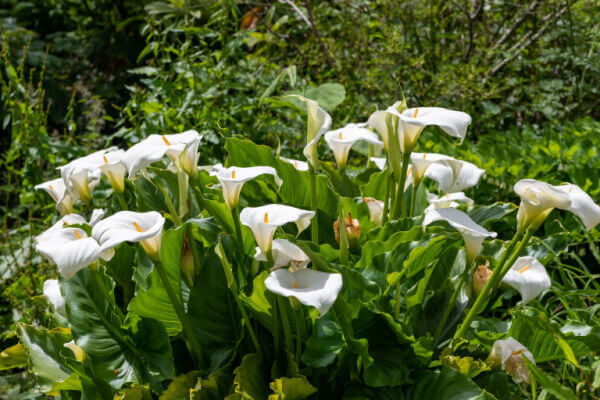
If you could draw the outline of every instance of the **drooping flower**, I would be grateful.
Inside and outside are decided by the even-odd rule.
[[[301,303],[305,305],[315,307],[319,312],[321,316],[325,315],[333,304],[342,288],[343,281],[340,273],[327,273],[304,268],[298,270],[293,273],[286,269],[278,269],[270,273],[265,281],[265,285],[268,290],[276,294],[287,297],[294,297]]]
[[[472,285],[475,298],[479,295],[485,286],[485,285],[491,276],[492,272],[489,268],[489,261],[486,260],[485,265],[479,265],[476,269],[473,274],[473,278]]]
[[[133,179],[137,172],[145,168],[151,164],[161,160],[166,154],[175,165],[177,163],[177,159],[181,152],[185,150],[186,145],[202,138],[195,130],[189,130],[179,134],[161,135],[154,134],[149,136],[145,139],[131,147],[126,152],[123,160],[128,170],[129,179]]]
[[[521,200],[517,216],[518,228],[521,232],[530,227],[535,230],[542,224],[549,213],[555,208],[570,211],[579,217],[585,225],[586,229],[590,230],[600,222],[600,206],[594,203],[590,196],[577,186],[572,184],[568,184],[557,186],[553,186],[545,182],[529,179],[524,179],[517,182],[514,187],[514,191],[520,196]]]
[[[61,215],[65,215],[69,214],[73,212],[73,204],[74,200],[68,192],[62,178],[59,178],[39,184],[34,187],[35,190],[39,190],[41,189],[45,191],[52,197],[56,204],[57,209]]]
[[[348,213],[347,217],[344,218],[345,229],[349,247],[354,249],[358,247],[360,238],[361,228],[358,219],[352,217],[351,213]],[[340,217],[333,223],[334,234],[336,241],[340,244]]]
[[[226,205],[231,209],[235,208],[238,203],[240,194],[244,183],[257,177],[264,174],[269,174],[273,176],[277,185],[280,187],[282,182],[274,168],[262,166],[250,167],[244,167],[246,168],[232,166],[232,167],[221,169],[216,175],[223,189],[223,195]]]
[[[380,226],[382,223],[383,212],[384,202],[370,197],[366,197],[368,198],[363,198],[363,202],[368,206],[370,217],[370,221],[374,222],[376,225]]]
[[[464,192],[457,192],[453,193],[448,193],[439,197],[432,194],[428,194],[427,200],[430,204],[426,210],[442,208],[456,208],[463,204],[470,206],[474,204],[473,200],[465,195]]]
[[[43,295],[47,298],[49,302],[58,313],[65,316],[65,302],[61,294],[59,285],[58,280],[54,279],[48,279],[44,281],[43,288]]]
[[[317,151],[318,143],[323,134],[330,129],[332,122],[330,115],[318,105],[316,101],[297,95],[289,95],[306,103],[307,119],[307,144],[303,151],[304,156],[306,157],[310,165],[316,168],[318,161],[318,153]]]
[[[402,152],[411,152],[415,145],[423,129],[427,126],[434,125],[439,127],[446,133],[454,137],[460,138],[461,144],[466,135],[467,129],[471,122],[471,117],[466,113],[438,107],[429,107],[409,108],[400,113],[396,108],[392,106],[386,111],[397,117],[399,122],[398,127],[398,132],[400,147]]]
[[[94,239],[88,236],[84,230],[79,228],[63,228],[45,237],[35,245],[37,251],[56,265],[60,274],[65,280],[69,280],[80,270],[98,260],[100,251],[100,247]]]
[[[280,157],[281,160],[293,165],[296,170],[301,171],[307,171],[309,170],[309,166],[307,162],[299,160],[286,158],[284,157]]]
[[[115,192],[119,193],[123,193],[124,189],[124,181],[127,170],[125,165],[122,160],[125,155],[125,151],[119,149],[119,150],[114,151],[103,154],[102,159],[103,163],[98,166],[102,173],[108,180]]]
[[[519,257],[511,267],[502,280],[504,282],[518,291],[521,295],[523,305],[527,304],[528,302],[537,297],[551,286],[551,280],[544,266],[538,260],[533,257]]]
[[[340,129],[332,130],[325,133],[325,140],[330,148],[333,152],[339,169],[345,168],[350,149],[357,141],[362,140],[366,141],[371,144],[378,145],[382,145],[382,144],[377,135],[368,129],[364,128],[365,124],[359,124],[351,123]]]
[[[311,261],[301,248],[286,239],[274,239],[271,250],[274,263],[273,268],[274,269],[285,267],[289,267],[290,272],[294,272],[302,268],[306,268]],[[256,252],[254,258],[259,261],[268,261],[267,254],[260,249],[260,247],[256,247]]]
[[[512,376],[516,383],[529,383],[529,375],[530,373],[523,359],[524,356],[535,365],[535,361],[531,352],[524,346],[512,337],[508,337],[507,339],[495,341],[491,352],[489,358],[494,363],[501,366],[506,373]]]
[[[308,211],[284,205],[276,204],[270,204],[259,207],[248,207],[243,209],[240,214],[240,220],[242,224],[249,227],[253,233],[257,244],[263,252],[267,253],[271,251],[272,246],[273,236],[277,227],[293,222],[298,226],[298,235],[310,225],[310,221],[316,214],[312,211]]]
[[[485,170],[479,168],[472,163],[460,160],[453,159],[431,164],[425,174],[426,177],[437,182],[440,190],[445,193],[450,193],[459,192],[476,185],[485,172]]]
[[[460,210],[449,208],[435,209],[427,211],[423,222],[424,227],[435,221],[443,220],[446,221],[459,232],[464,239],[468,262],[472,261],[478,254],[483,242],[486,237],[496,237],[496,233],[488,231],[483,227],[474,222],[469,216]]]
[[[144,212],[120,211],[98,222],[92,229],[92,235],[100,245],[100,256],[106,260],[110,260],[114,254],[114,247],[124,242],[139,242],[150,257],[154,260],[160,259],[160,246],[163,226],[165,221],[163,216],[156,211]]]

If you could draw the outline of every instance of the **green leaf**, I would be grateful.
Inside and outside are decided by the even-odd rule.
[[[266,289],[264,282],[270,271],[263,271],[253,279],[252,294],[248,297],[243,291],[240,295],[240,300],[255,318],[272,333],[274,328],[273,309],[274,311],[275,298],[273,294]]]
[[[234,377],[235,393],[240,394],[242,399],[249,400],[264,400],[267,396],[267,388],[268,386],[267,373],[261,354],[252,353],[244,356],[241,363],[234,371]]]
[[[491,366],[486,363],[482,361],[476,360],[472,357],[463,357],[450,355],[440,356],[440,359],[444,365],[446,365],[458,371],[465,376],[471,379],[478,375],[482,372],[490,370]]]
[[[174,375],[170,343],[166,332],[160,323],[132,316],[127,321],[123,320],[113,303],[108,302],[99,285],[112,289],[113,284],[101,271],[93,272],[88,267],[77,273],[71,280],[61,283],[61,289],[66,305],[67,315],[75,342],[81,347],[92,362],[94,375],[108,382],[117,389],[127,382],[156,384],[156,378],[168,379]]]
[[[274,394],[269,395],[268,400],[299,400],[304,399],[317,391],[317,389],[310,384],[305,376],[300,376],[291,378],[285,377],[279,378],[270,384],[270,387]]]
[[[64,344],[72,340],[71,335],[68,329],[59,328],[49,331],[41,329],[39,330],[29,325],[18,323],[18,330],[19,337],[27,354],[29,370],[35,374],[39,387],[42,392],[47,392],[54,388],[60,387],[65,390],[81,390],[81,384],[73,368],[71,368],[65,357],[61,355],[61,351],[65,351]],[[65,386],[60,384],[65,382]]]
[[[179,400],[184,399],[189,400],[190,398],[191,389],[195,387],[197,382],[202,375],[200,371],[191,371],[189,372],[175,377],[169,385],[168,387],[159,398],[159,400]]]
[[[223,400],[227,395],[232,385],[232,375],[229,373],[218,371],[209,375],[207,379],[200,379],[191,392],[191,400]]]
[[[561,385],[555,378],[548,375],[523,355],[521,355],[530,372],[535,378],[538,383],[547,391],[554,396],[559,400],[576,400],[577,398],[573,392],[569,389]]]
[[[27,364],[27,357],[25,349],[22,344],[18,344],[7,348],[0,353],[0,371],[15,368],[22,367]]]
[[[313,327],[312,333],[308,338],[305,344],[305,349],[301,358],[302,362],[311,367],[324,367],[332,363],[341,350],[344,343],[341,330],[337,322],[333,320],[332,313],[329,313],[317,320]]]
[[[438,371],[425,370],[417,371],[413,379],[416,384],[407,391],[406,396],[406,400],[436,400],[440,399],[449,400],[475,400],[494,399],[491,395],[481,389],[471,380],[457,371],[449,367],[443,366]]]
[[[129,311],[145,317],[154,319],[162,323],[170,336],[176,335],[181,331],[182,327],[157,270],[154,267],[150,275],[150,284],[148,289],[146,290],[138,286],[136,295],[129,304]],[[185,224],[175,229],[169,230],[163,233],[161,241],[161,262],[168,278],[171,286],[178,297],[178,301],[182,301],[181,278],[181,252],[184,234],[187,226]]]

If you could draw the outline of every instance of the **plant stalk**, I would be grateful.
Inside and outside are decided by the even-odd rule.
[[[392,175],[388,160],[386,158],[386,167],[385,171],[387,172],[386,186],[384,202],[382,220],[382,227],[388,222],[389,217],[390,195],[390,190],[392,182]]]
[[[314,216],[311,222],[311,239],[313,243],[318,244],[318,222],[317,199],[316,172],[311,165],[310,172],[311,199],[311,210],[315,212]]]
[[[293,345],[292,338],[291,329],[287,312],[286,306],[282,296],[277,296],[277,301],[283,328],[285,344],[287,350],[291,352],[294,350]]]
[[[400,211],[402,211],[402,217],[407,217],[408,215],[405,198],[404,188],[407,176],[408,164],[410,160],[410,152],[408,151],[403,153],[401,174],[396,191],[396,197],[393,209],[392,215],[392,219],[398,219],[400,216]]]

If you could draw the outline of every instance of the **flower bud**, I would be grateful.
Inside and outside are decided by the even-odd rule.
[[[195,271],[193,254],[190,246],[186,231],[182,245],[181,258],[181,271],[189,287],[193,287],[195,280]]]
[[[486,264],[477,266],[477,267],[473,274],[473,280],[472,282],[474,295],[477,297],[481,292],[492,274],[492,272],[489,268],[489,261],[486,260]]]
[[[351,213],[348,213],[348,216],[344,220],[348,242],[350,248],[354,249],[358,248],[359,244],[360,234],[360,224],[358,219],[352,219]],[[339,216],[333,225],[336,242],[340,243],[340,229]]]

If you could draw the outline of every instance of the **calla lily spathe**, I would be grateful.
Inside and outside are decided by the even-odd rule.
[[[368,197],[363,199],[363,201],[367,206],[369,210],[370,217],[370,221],[374,222],[376,225],[381,226],[382,222],[384,203],[383,201]]]
[[[517,290],[521,294],[523,306],[529,302],[551,287],[551,280],[544,266],[538,260],[533,257],[519,257],[511,267],[507,274],[503,277],[502,281]]]
[[[35,245],[37,251],[56,265],[60,274],[65,280],[69,280],[80,270],[97,261],[99,257],[100,247],[96,241],[92,238],[87,236],[86,232],[79,228],[63,228],[45,237]]]
[[[462,166],[458,160],[446,155],[434,153],[411,153],[412,173],[412,180],[414,185],[418,186],[425,175],[428,169],[431,165],[436,163],[451,168],[454,173],[453,175],[458,175]]]
[[[294,272],[302,268],[306,268],[311,261],[309,257],[304,253],[300,247],[285,239],[274,239],[271,250],[274,263],[273,268],[274,269],[285,267],[289,267],[290,272]],[[268,261],[267,254],[262,251],[260,247],[256,247],[256,252],[254,258],[259,261]]]
[[[100,221],[92,228],[92,235],[100,245],[100,256],[106,260],[110,260],[114,254],[114,247],[124,242],[139,242],[150,257],[155,260],[160,258],[160,246],[163,226],[165,221],[163,216],[156,211],[144,212],[121,211]]]
[[[65,302],[60,291],[58,280],[54,279],[48,279],[44,281],[43,288],[43,294],[56,311],[60,314],[64,316],[66,312],[65,309]]]
[[[61,218],[49,228],[36,237],[36,243],[39,243],[51,237],[53,234],[62,229],[68,227],[72,225],[77,225],[86,224],[92,227],[100,220],[104,217],[104,211],[101,209],[94,209],[90,218],[89,222],[82,216],[78,214],[68,214]]]
[[[309,169],[309,165],[307,162],[299,160],[280,157],[281,160],[293,165],[296,170],[301,171],[308,171]]]
[[[268,290],[276,294],[287,297],[295,297],[301,304],[314,307],[318,310],[321,316],[325,315],[333,304],[342,288],[343,281],[340,273],[326,273],[305,268],[296,271],[293,273],[286,269],[279,269],[271,272],[265,280],[265,285]]]
[[[35,190],[43,190],[47,192],[53,199],[56,203],[56,207],[61,215],[65,215],[69,214],[73,212],[73,205],[74,199],[68,191],[62,178],[58,178],[56,179],[39,184],[34,187]]]
[[[449,208],[443,208],[441,209],[435,209],[427,211],[423,222],[424,227],[435,221],[443,220],[447,222],[461,234],[465,242],[466,252],[468,262],[472,261],[476,257],[480,250],[483,242],[486,237],[496,238],[497,233],[488,231],[483,227],[474,222],[469,216],[460,210]]]
[[[243,209],[240,214],[240,220],[242,224],[250,228],[254,235],[257,244],[264,253],[269,253],[272,248],[273,236],[277,227],[293,222],[298,226],[298,235],[310,225],[310,221],[314,216],[316,212],[303,210],[289,206],[277,204],[272,204],[259,207],[248,207]]]
[[[186,144],[184,149],[179,155],[177,161],[179,168],[187,173],[191,178],[196,179],[198,172],[198,167],[199,153],[198,149],[202,136],[198,135],[197,137],[190,142]]]
[[[329,131],[325,133],[325,140],[332,151],[339,169],[343,169],[346,165],[350,149],[357,141],[362,140],[366,141],[371,144],[381,146],[382,144],[377,135],[364,127],[367,124],[357,124],[351,123],[340,129]]]
[[[464,192],[457,192],[453,193],[448,193],[439,197],[432,194],[428,194],[427,200],[430,204],[426,210],[444,208],[456,208],[463,204],[470,206],[474,204],[473,200],[465,195]]]
[[[512,337],[508,337],[507,339],[495,341],[489,357],[491,361],[502,366],[502,369],[508,374],[512,376],[517,383],[529,383],[529,371],[523,360],[523,355],[535,365],[535,361],[531,352],[519,342]]]
[[[399,141],[402,152],[412,151],[422,131],[426,126],[435,125],[451,136],[459,138],[461,143],[464,139],[467,133],[467,129],[471,122],[471,117],[466,113],[438,107],[427,107],[409,108],[399,113],[395,107],[390,107],[387,111],[398,118],[399,123],[398,128]]]
[[[378,169],[382,171],[384,170],[386,165],[387,159],[383,157],[370,157],[370,160],[376,165]]]
[[[268,174],[273,176],[276,183],[280,188],[282,182],[274,168],[265,166],[247,167],[243,168],[233,166],[231,167],[220,170],[216,175],[221,184],[223,191],[223,195],[226,205],[231,209],[235,208],[238,203],[240,194],[244,183],[257,177],[264,174]]]
[[[160,160],[167,155],[173,163],[177,165],[177,159],[181,152],[185,150],[186,145],[202,138],[195,130],[189,130],[178,134],[162,135],[154,134],[147,137],[147,138],[136,144],[127,150],[123,160],[127,168],[129,179],[133,179],[138,172],[151,164]]]
[[[437,182],[440,190],[445,193],[450,193],[459,192],[476,185],[485,172],[485,170],[478,168],[475,164],[460,160],[452,159],[447,161],[437,162],[429,166],[425,174],[426,177]]]
[[[125,151],[119,149],[115,151],[105,153],[102,158],[103,163],[98,166],[102,173],[108,180],[115,192],[119,193],[123,193],[124,189],[124,182],[127,171],[126,167],[123,161],[122,161],[125,156]]]
[[[318,105],[316,101],[297,95],[290,95],[306,103],[307,119],[307,144],[303,151],[304,156],[306,157],[310,165],[316,168],[318,161],[318,153],[317,151],[318,143],[323,134],[330,129],[332,122],[330,115]]]
[[[523,231],[529,227],[536,229],[542,224],[549,213],[555,208],[570,211],[579,217],[585,225],[586,229],[590,230],[600,222],[600,207],[581,189],[577,186],[572,184],[567,184],[558,186],[554,186],[544,182],[531,179],[524,179],[517,182],[514,186],[514,191],[520,196],[521,200],[517,216],[518,226],[519,231]]]

